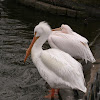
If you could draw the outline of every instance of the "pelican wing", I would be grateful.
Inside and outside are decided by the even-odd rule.
[[[74,37],[77,37],[78,40],[82,42],[87,44],[88,42],[88,40],[84,37],[80,35],[75,32],[72,33],[76,36]]]
[[[66,34],[59,32],[55,32],[53,35],[52,33],[48,39],[48,41],[51,47],[53,48],[57,47],[55,48],[59,48],[59,49],[64,51],[70,54],[72,57],[85,59],[86,63],[87,61],[88,60],[92,62],[96,61],[95,60],[87,43],[88,41],[83,37],[74,32],[73,31],[74,34]],[[77,35],[74,35],[75,33]]]
[[[72,56],[77,58],[78,57],[82,57],[83,56],[84,57],[83,51],[85,51],[84,48],[85,50],[85,46],[81,43],[84,42],[77,39],[79,38],[76,38],[73,34],[69,34],[57,33],[58,34],[51,35],[49,38],[49,43],[52,48],[55,46],[55,47],[59,48],[59,49],[64,51],[68,53]]]
[[[67,85],[73,88],[77,88],[83,91],[86,91],[86,89],[84,85],[84,78],[82,70],[82,67],[80,63],[79,63],[73,58],[68,54],[64,52],[57,49],[50,49],[48,50],[42,51],[41,55],[41,59],[44,64],[47,68],[53,72],[60,78],[64,80]]]

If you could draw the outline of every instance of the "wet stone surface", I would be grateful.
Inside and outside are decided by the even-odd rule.
[[[48,94],[49,87],[46,82],[42,79],[33,63],[32,64],[31,57],[28,58],[26,63],[23,62],[26,50],[28,47],[33,37],[33,29],[39,22],[44,20],[48,22],[52,27],[52,28],[59,27],[62,23],[66,23],[71,26],[74,30],[84,36],[91,42],[98,33],[97,30],[99,30],[100,21],[99,21],[95,19],[87,19],[87,24],[88,25],[84,26],[84,20],[77,19],[77,20],[71,18],[67,18],[63,16],[58,16],[49,14],[36,10],[31,10],[31,8],[27,8],[22,6],[11,0],[6,0],[2,2],[0,1],[0,50],[0,100],[49,100],[44,98],[45,95]],[[60,90],[60,96],[61,94],[63,99],[67,96],[68,100],[76,100],[82,98],[84,94],[79,91],[78,92],[79,96],[77,98],[77,92],[70,89],[66,89],[68,90]],[[96,58],[100,58],[100,40],[98,37],[98,40],[92,48]],[[84,67],[84,71],[87,83],[90,78],[90,73],[91,65],[89,62],[86,66],[83,62]],[[42,47],[45,49],[49,48],[47,43]]]

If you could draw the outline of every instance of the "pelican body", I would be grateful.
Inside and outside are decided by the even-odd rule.
[[[92,53],[88,45],[88,40],[75,32],[67,25],[62,24],[61,27],[62,28],[53,29],[52,34],[51,33],[48,39],[48,41],[49,45],[53,48],[56,48],[61,50],[69,54],[73,57],[77,59],[81,59],[85,60],[86,64],[88,60],[89,61],[93,63],[95,62],[95,58],[94,58]]]
[[[49,36],[52,32],[50,26],[45,22],[41,22],[35,27],[34,32],[34,37],[32,42],[30,46],[26,52],[26,56],[24,62],[25,62],[27,57],[28,57],[30,50],[31,52],[31,57],[33,62],[37,68],[40,74],[45,81],[49,84],[51,88],[55,88],[57,89],[71,87],[73,89],[78,89],[84,92],[85,93],[87,89],[86,89],[85,85],[85,81],[83,73],[81,64],[69,55],[69,54],[62,51],[58,49],[52,48],[47,50],[43,50],[42,47],[43,44],[45,43]],[[52,96],[53,98],[53,93]]]

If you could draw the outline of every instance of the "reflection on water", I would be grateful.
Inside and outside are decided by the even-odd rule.
[[[82,19],[75,19],[69,18],[62,16],[60,16],[49,14],[46,13],[41,11],[35,10],[31,8],[24,7],[21,5],[20,5],[14,1],[10,0],[5,0],[5,2],[0,3],[0,13],[1,11],[0,20],[0,81],[0,100],[45,100],[47,100],[43,98],[47,91],[47,89],[45,85],[45,83],[41,78],[37,70],[33,64],[30,57],[28,58],[26,63],[24,65],[23,61],[25,54],[26,49],[30,43],[32,38],[33,38],[33,29],[39,22],[44,20],[48,22],[51,26],[52,28],[59,27],[62,23],[66,23],[71,26],[73,30],[81,34],[86,37],[91,42],[96,35],[97,34],[97,30],[99,30],[100,25],[100,21],[93,19],[89,18],[88,20],[87,18],[87,24],[85,27],[84,20]],[[94,47],[94,51],[97,55],[98,57],[98,50],[100,46],[97,41],[97,45]]]

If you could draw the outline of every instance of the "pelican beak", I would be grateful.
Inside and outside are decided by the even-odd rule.
[[[32,48],[35,42],[39,37],[36,37],[36,32],[31,43],[29,47],[26,52],[26,57],[25,55],[24,63],[25,63],[27,58],[30,54]]]
[[[53,31],[61,31],[61,27],[57,28],[51,30]]]

